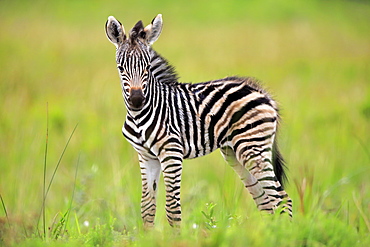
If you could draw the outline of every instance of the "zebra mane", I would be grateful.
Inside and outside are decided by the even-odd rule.
[[[150,49],[151,61],[151,71],[153,75],[157,80],[157,81],[161,83],[170,85],[174,85],[178,84],[178,76],[173,66],[169,64],[169,62],[155,51],[152,49]]]

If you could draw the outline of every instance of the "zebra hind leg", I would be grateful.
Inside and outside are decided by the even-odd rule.
[[[267,205],[269,201],[269,197],[265,192],[261,185],[262,184],[258,182],[257,178],[252,175],[237,159],[234,151],[230,147],[226,146],[220,149],[222,154],[224,158],[239,176],[242,181],[244,185],[248,190],[255,202],[257,206],[260,210],[268,209]]]
[[[236,156],[239,157],[238,159],[241,164],[248,169],[249,173],[257,180],[261,187],[262,187],[263,191],[260,195],[261,198],[264,198],[263,203],[256,202],[260,210],[267,211],[273,214],[278,208],[281,213],[287,212],[292,218],[292,202],[288,195],[283,188],[281,183],[278,179],[275,173],[275,169],[273,165],[273,159],[272,155],[273,149],[272,145],[269,144],[260,146],[256,145],[250,147],[247,142],[245,146],[241,144],[236,152]],[[255,200],[258,198],[254,198]]]

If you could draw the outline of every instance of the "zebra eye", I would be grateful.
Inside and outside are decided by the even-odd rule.
[[[120,73],[124,73],[124,68],[122,66],[118,66],[118,68],[120,72]]]
[[[150,65],[146,66],[146,67],[144,71],[144,75],[148,75],[148,74],[150,70]]]
[[[128,95],[130,92],[130,84],[126,82],[123,82],[123,89]]]

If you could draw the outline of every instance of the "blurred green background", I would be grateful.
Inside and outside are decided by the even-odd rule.
[[[200,82],[232,75],[251,76],[259,78],[281,105],[282,121],[279,136],[279,143],[289,168],[288,175],[290,182],[285,188],[294,201],[294,213],[308,233],[308,237],[295,235],[291,238],[310,239],[328,226],[315,220],[323,219],[333,225],[344,225],[341,229],[321,238],[319,233],[316,241],[323,244],[335,234],[343,242],[344,233],[352,232],[350,241],[368,236],[370,229],[370,18],[370,1],[295,1],[291,0],[243,1],[239,0],[211,1],[193,0],[171,1],[11,1],[1,0],[0,8],[0,192],[12,222],[21,222],[32,230],[36,224],[42,204],[43,173],[47,123],[48,118],[47,182],[49,181],[60,156],[74,127],[78,125],[57,172],[46,201],[47,224],[51,225],[55,215],[68,209],[73,189],[76,184],[72,213],[77,223],[71,223],[71,229],[79,225],[84,232],[87,222],[94,224],[98,218],[104,223],[116,217],[114,227],[118,231],[135,229],[141,225],[140,212],[141,181],[137,155],[121,134],[121,127],[125,117],[125,110],[115,63],[115,48],[105,37],[104,25],[109,15],[114,15],[125,27],[127,33],[139,19],[147,24],[159,13],[163,14],[164,28],[160,38],[153,47],[175,66],[182,82]],[[237,215],[247,225],[261,221],[252,200],[237,177],[217,151],[209,156],[184,162],[182,197],[184,228],[189,229],[205,220],[201,212],[206,209],[206,203],[215,202],[215,216],[220,221],[229,219],[230,215]],[[157,228],[166,227],[164,207],[164,189],[162,184],[158,201]],[[78,173],[76,183],[73,178],[78,164]],[[5,212],[0,207],[0,217],[5,218]]]

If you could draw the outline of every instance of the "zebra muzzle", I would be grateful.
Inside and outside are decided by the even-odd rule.
[[[138,110],[142,108],[145,102],[145,98],[143,93],[141,89],[131,89],[130,91],[130,95],[128,99],[128,102],[131,108],[135,110]]]

